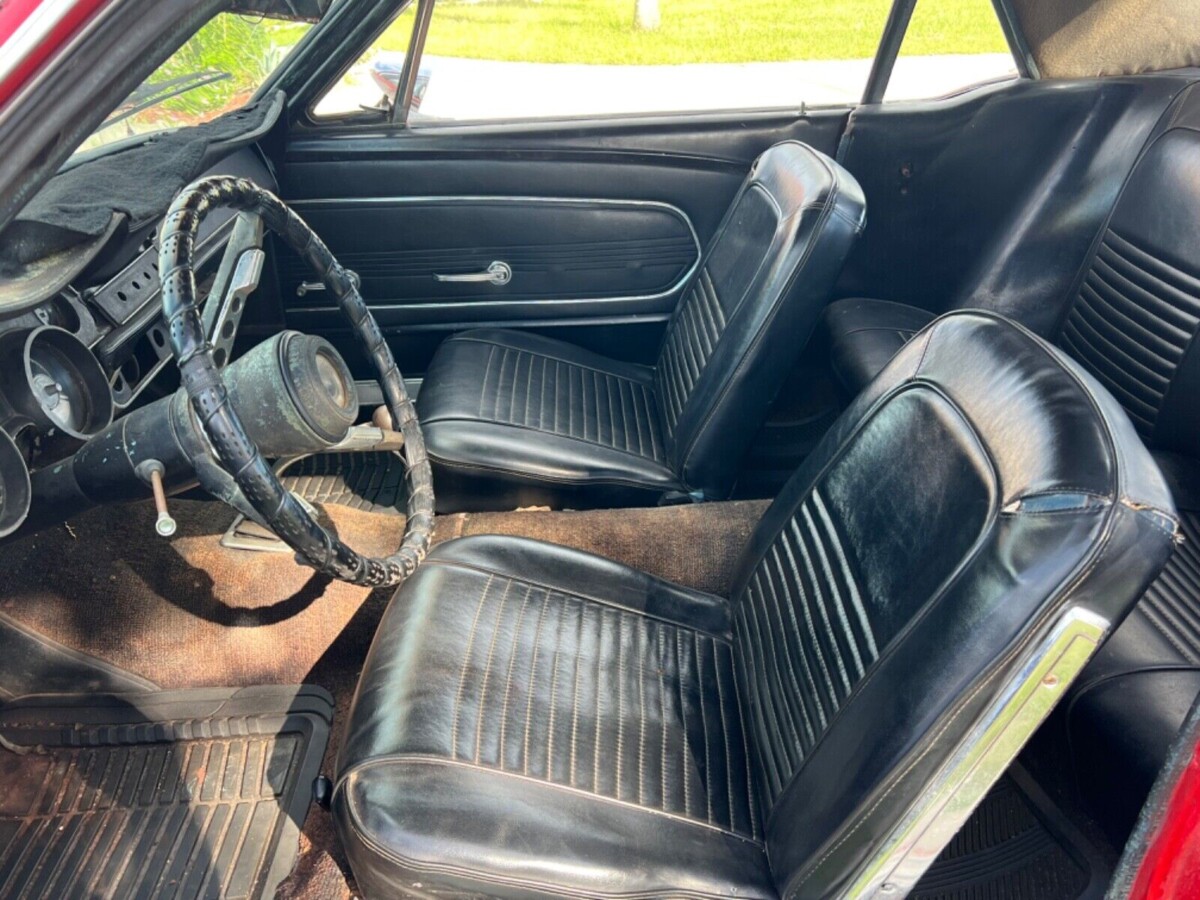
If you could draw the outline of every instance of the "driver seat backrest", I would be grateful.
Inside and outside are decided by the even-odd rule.
[[[806,343],[846,257],[865,224],[865,200],[855,179],[829,159],[794,140],[773,145],[756,160],[708,247],[686,296],[671,317],[654,371],[655,396],[669,464],[688,491],[712,498],[726,496],[743,459],[729,448],[745,445],[763,420],[798,351]]]
[[[924,861],[932,858],[1016,752],[1107,631],[1159,571],[1169,552],[1176,525],[1168,490],[1124,412],[1078,364],[1033,335],[990,313],[956,313],[937,321],[909,343],[851,406],[765,514],[742,561],[732,600],[736,679],[757,791],[757,806],[774,880],[783,897],[811,897],[877,888],[887,880],[905,890],[914,880],[895,867],[908,841],[934,837]],[[1008,739],[988,745],[966,789],[953,762],[986,722],[1004,722]],[[1035,666],[1031,690],[1047,684],[1043,706],[1008,701],[1034,658],[1055,659],[1053,683]],[[925,823],[951,795],[959,806],[924,833],[924,825],[902,836],[907,822]]]

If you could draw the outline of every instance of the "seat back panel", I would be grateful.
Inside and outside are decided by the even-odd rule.
[[[941,319],[906,346],[844,415],[765,514],[742,565],[734,597],[734,647],[772,869],[784,896],[824,896],[851,881],[871,853],[921,800],[923,785],[962,748],[976,722],[1020,671],[1025,653],[1072,603],[1102,623],[1116,618],[1137,597],[1167,557],[1173,520],[1168,492],[1127,417],[1082,369],[1039,339],[989,314],[961,313]]]
[[[773,237],[780,227],[781,211],[771,196],[759,185],[752,183],[747,190],[739,194],[718,239],[713,245],[676,315],[670,323],[656,369],[658,392],[663,404],[662,412],[668,433],[672,434],[729,322],[738,312],[773,249]]]
[[[669,323],[655,371],[655,387],[668,459],[686,489],[714,499],[728,495],[744,453],[830,296],[843,262],[865,223],[865,200],[853,177],[829,158],[801,144],[788,141],[771,148],[759,158],[706,251],[693,283]]]
[[[879,409],[797,506],[753,570],[736,605],[738,659],[743,668],[749,724],[759,750],[761,785],[768,811],[825,734],[889,642],[952,575],[989,524],[996,507],[997,485],[983,452],[968,425],[945,399],[928,388],[915,388]],[[890,478],[869,460],[881,456],[898,460]],[[950,497],[962,516],[944,515]],[[925,467],[917,457],[923,451],[932,464]]]
[[[1200,453],[1200,417],[1194,414],[1200,399],[1200,353],[1195,346],[1200,323],[1200,260],[1196,255],[1196,240],[1200,230],[1200,129],[1176,125],[1153,140],[1133,170],[1096,249],[1078,293],[1064,321],[1059,342],[1121,402],[1140,433],[1154,448],[1193,454]]]

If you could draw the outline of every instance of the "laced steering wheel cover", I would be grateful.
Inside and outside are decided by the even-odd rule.
[[[300,217],[273,194],[246,179],[213,175],[186,186],[175,198],[161,227],[159,257],[162,304],[171,346],[189,401],[221,464],[272,531],[297,552],[299,559],[326,575],[355,584],[375,587],[397,585],[413,573],[428,551],[434,517],[432,474],[415,409],[384,336],[353,282],[322,241]],[[382,559],[359,554],[319,524],[283,485],[249,436],[231,402],[202,325],[192,262],[197,228],[208,213],[219,206],[255,213],[311,266],[347,316],[360,345],[372,363],[395,428],[403,434],[408,489],[407,522],[399,551]]]

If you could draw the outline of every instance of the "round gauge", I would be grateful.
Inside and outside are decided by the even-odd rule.
[[[24,381],[18,381],[13,373],[6,373],[5,393],[12,404],[42,428],[56,430],[77,438],[86,438],[109,424],[114,413],[111,391],[103,369],[87,347],[68,331],[47,325],[29,332],[23,343]]]
[[[30,358],[31,381],[34,392],[49,418],[59,426],[70,431],[78,431],[84,423],[86,398],[81,395],[78,382],[65,358],[54,349],[41,347]]]

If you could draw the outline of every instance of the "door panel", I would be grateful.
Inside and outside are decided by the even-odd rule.
[[[802,115],[786,113],[683,117],[636,122],[624,119],[592,123],[538,123],[525,126],[442,128],[406,132],[295,126],[277,163],[283,196],[311,223],[342,263],[363,276],[363,294],[383,328],[405,374],[420,376],[441,339],[457,330],[493,324],[530,329],[630,361],[651,362],[657,353],[662,331],[699,257],[757,155],[776,142],[795,138],[833,155],[846,120],[845,110]],[[355,371],[365,371],[342,324],[320,292],[295,295],[306,276],[296,258],[278,258],[285,324],[326,336],[347,353]],[[514,278],[507,285],[443,283],[432,276],[483,270],[497,259],[511,264]]]
[[[580,200],[565,198],[475,198],[458,197],[296,201],[296,209],[321,234],[338,235],[348,246],[337,254],[341,263],[357,273],[377,319],[384,327],[457,323],[474,319],[521,323],[550,315],[567,318],[670,313],[698,260],[701,246],[690,222],[678,207],[646,201]],[[283,285],[298,325],[309,331],[337,325],[337,311],[324,291],[306,288],[313,277],[297,254],[287,254],[279,261]],[[504,283],[441,280],[483,273],[499,262]]]

